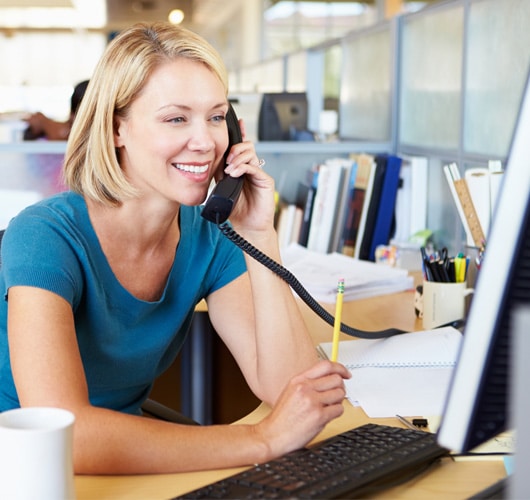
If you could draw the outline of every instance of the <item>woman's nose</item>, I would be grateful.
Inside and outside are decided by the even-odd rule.
[[[208,126],[205,124],[197,124],[192,127],[190,131],[190,137],[188,143],[188,147],[193,150],[205,151],[209,151],[215,148],[215,142],[214,137]]]

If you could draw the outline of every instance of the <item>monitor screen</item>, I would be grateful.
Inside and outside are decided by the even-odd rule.
[[[466,452],[510,427],[511,421],[509,416],[512,359],[511,350],[513,323],[513,310],[530,303],[530,87],[527,81],[509,155],[503,181],[488,239],[483,263],[480,269],[459,355],[451,383],[438,435],[438,441],[441,446],[460,452]]]
[[[284,92],[280,93],[267,93],[263,94],[258,121],[258,139],[261,141],[276,141],[307,140],[308,136],[308,102],[306,93],[295,93]]]

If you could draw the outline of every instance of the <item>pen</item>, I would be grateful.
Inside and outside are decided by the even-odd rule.
[[[421,247],[420,252],[421,250],[423,269],[426,281],[434,281],[433,273],[432,273],[430,261],[425,249],[425,247]]]
[[[439,273],[442,282],[450,282],[450,280],[445,261],[440,260],[437,264],[438,264]]]
[[[341,326],[342,309],[344,290],[344,279],[340,278],[338,284],[337,291],[336,304],[336,308],[334,322],[333,340],[332,345],[331,361],[336,362],[338,357],[339,338]]]
[[[419,429],[410,422],[403,417],[397,414],[395,415],[398,420],[408,428],[413,430],[417,430]]]
[[[456,282],[455,262],[455,260],[454,258],[450,258],[448,262],[448,269],[449,281],[452,282]]]

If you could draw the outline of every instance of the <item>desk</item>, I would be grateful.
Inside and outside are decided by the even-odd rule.
[[[234,469],[174,474],[130,476],[76,476],[75,483],[78,500],[123,500],[167,499],[194,489],[242,470]],[[449,458],[444,458],[439,465],[432,468],[425,474],[402,485],[385,491],[378,497],[397,499],[414,499],[423,500],[427,498],[453,499],[466,498],[472,494],[481,490],[505,476],[504,466],[501,460],[489,461],[471,461],[455,462]],[[413,304],[413,292],[403,292],[398,294],[344,303],[343,321],[359,329],[372,330],[393,327],[412,331],[421,329],[421,322],[415,318]],[[361,409],[351,406],[349,402],[344,402],[345,412],[341,417],[331,422],[315,440],[324,439],[347,429],[362,425],[370,420]],[[301,304],[301,310],[316,344],[331,339],[332,327],[315,315],[305,304]],[[269,410],[263,403],[254,411],[239,421],[249,423],[259,421]],[[401,426],[396,419],[377,419],[377,423]],[[333,304],[325,305],[333,313]]]

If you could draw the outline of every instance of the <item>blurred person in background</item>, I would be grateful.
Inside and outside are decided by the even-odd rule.
[[[51,140],[64,141],[68,139],[73,121],[79,105],[84,95],[88,83],[88,79],[77,84],[74,88],[71,98],[70,115],[68,120],[64,122],[54,120],[48,117],[41,112],[36,112],[24,119],[28,124],[23,136],[24,140],[46,139]]]

